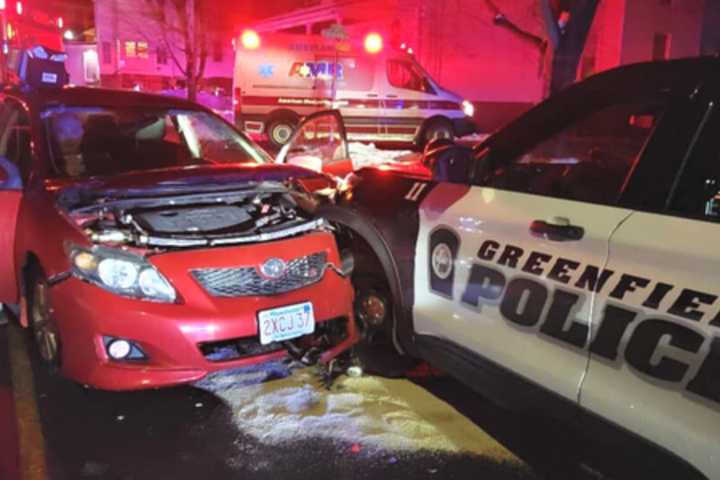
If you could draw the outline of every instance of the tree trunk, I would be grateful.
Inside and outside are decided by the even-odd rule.
[[[195,14],[195,0],[186,0],[187,16],[187,26],[185,34],[186,40],[186,69],[187,96],[189,101],[195,102],[197,98],[197,78],[196,74],[197,46],[197,34]]]
[[[555,94],[575,82],[577,75],[577,70],[597,8],[600,0],[578,0],[570,13],[570,20],[565,30],[561,35],[553,54],[550,85],[550,95]]]

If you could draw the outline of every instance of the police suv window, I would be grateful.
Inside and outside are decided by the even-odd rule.
[[[720,113],[717,106],[713,106],[714,112],[705,125],[703,131],[690,156],[687,163],[677,176],[668,206],[669,213],[697,219],[713,221],[720,221],[720,138],[717,134],[720,130]]]
[[[525,148],[514,152],[509,159],[503,158],[486,172],[480,184],[496,188],[600,204],[616,204],[626,179],[643,149],[666,106],[666,101],[659,99],[651,99],[644,101],[631,101],[600,107],[584,113]]]

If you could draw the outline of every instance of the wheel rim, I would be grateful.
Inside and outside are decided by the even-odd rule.
[[[48,299],[48,285],[44,282],[37,282],[33,291],[33,301],[31,311],[35,341],[41,356],[45,361],[52,363],[56,363],[58,350],[58,336],[50,317],[50,311]]]
[[[446,128],[441,127],[439,128],[434,128],[429,131],[426,139],[428,142],[437,139],[452,139],[452,133]]]
[[[271,136],[274,142],[281,144],[285,144],[290,138],[293,132],[293,127],[288,124],[279,124],[274,126],[271,132]]]
[[[359,303],[359,309],[358,314],[361,320],[367,325],[375,327],[382,325],[385,319],[387,311],[387,307],[384,300],[377,295],[373,294],[365,295]]]

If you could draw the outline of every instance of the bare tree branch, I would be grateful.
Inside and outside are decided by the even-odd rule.
[[[508,18],[496,4],[493,0],[485,0],[489,8],[494,15],[493,22],[497,25],[508,29],[513,33],[525,40],[530,42],[540,49],[540,51],[544,53],[547,48],[547,41],[544,39],[522,28]]]

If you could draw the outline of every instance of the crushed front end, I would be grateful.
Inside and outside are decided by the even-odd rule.
[[[51,299],[64,347],[62,371],[76,381],[102,389],[121,390],[158,387],[195,381],[216,370],[245,366],[292,355],[307,363],[327,362],[354,345],[358,338],[353,311],[353,290],[349,277],[352,259],[341,257],[332,229],[320,218],[314,217],[312,195],[279,182],[258,182],[240,189],[223,187],[142,191],[124,190],[121,195],[109,189],[68,190],[57,201],[70,221],[83,231],[89,241],[87,245],[66,244],[73,274],[52,287]]]

